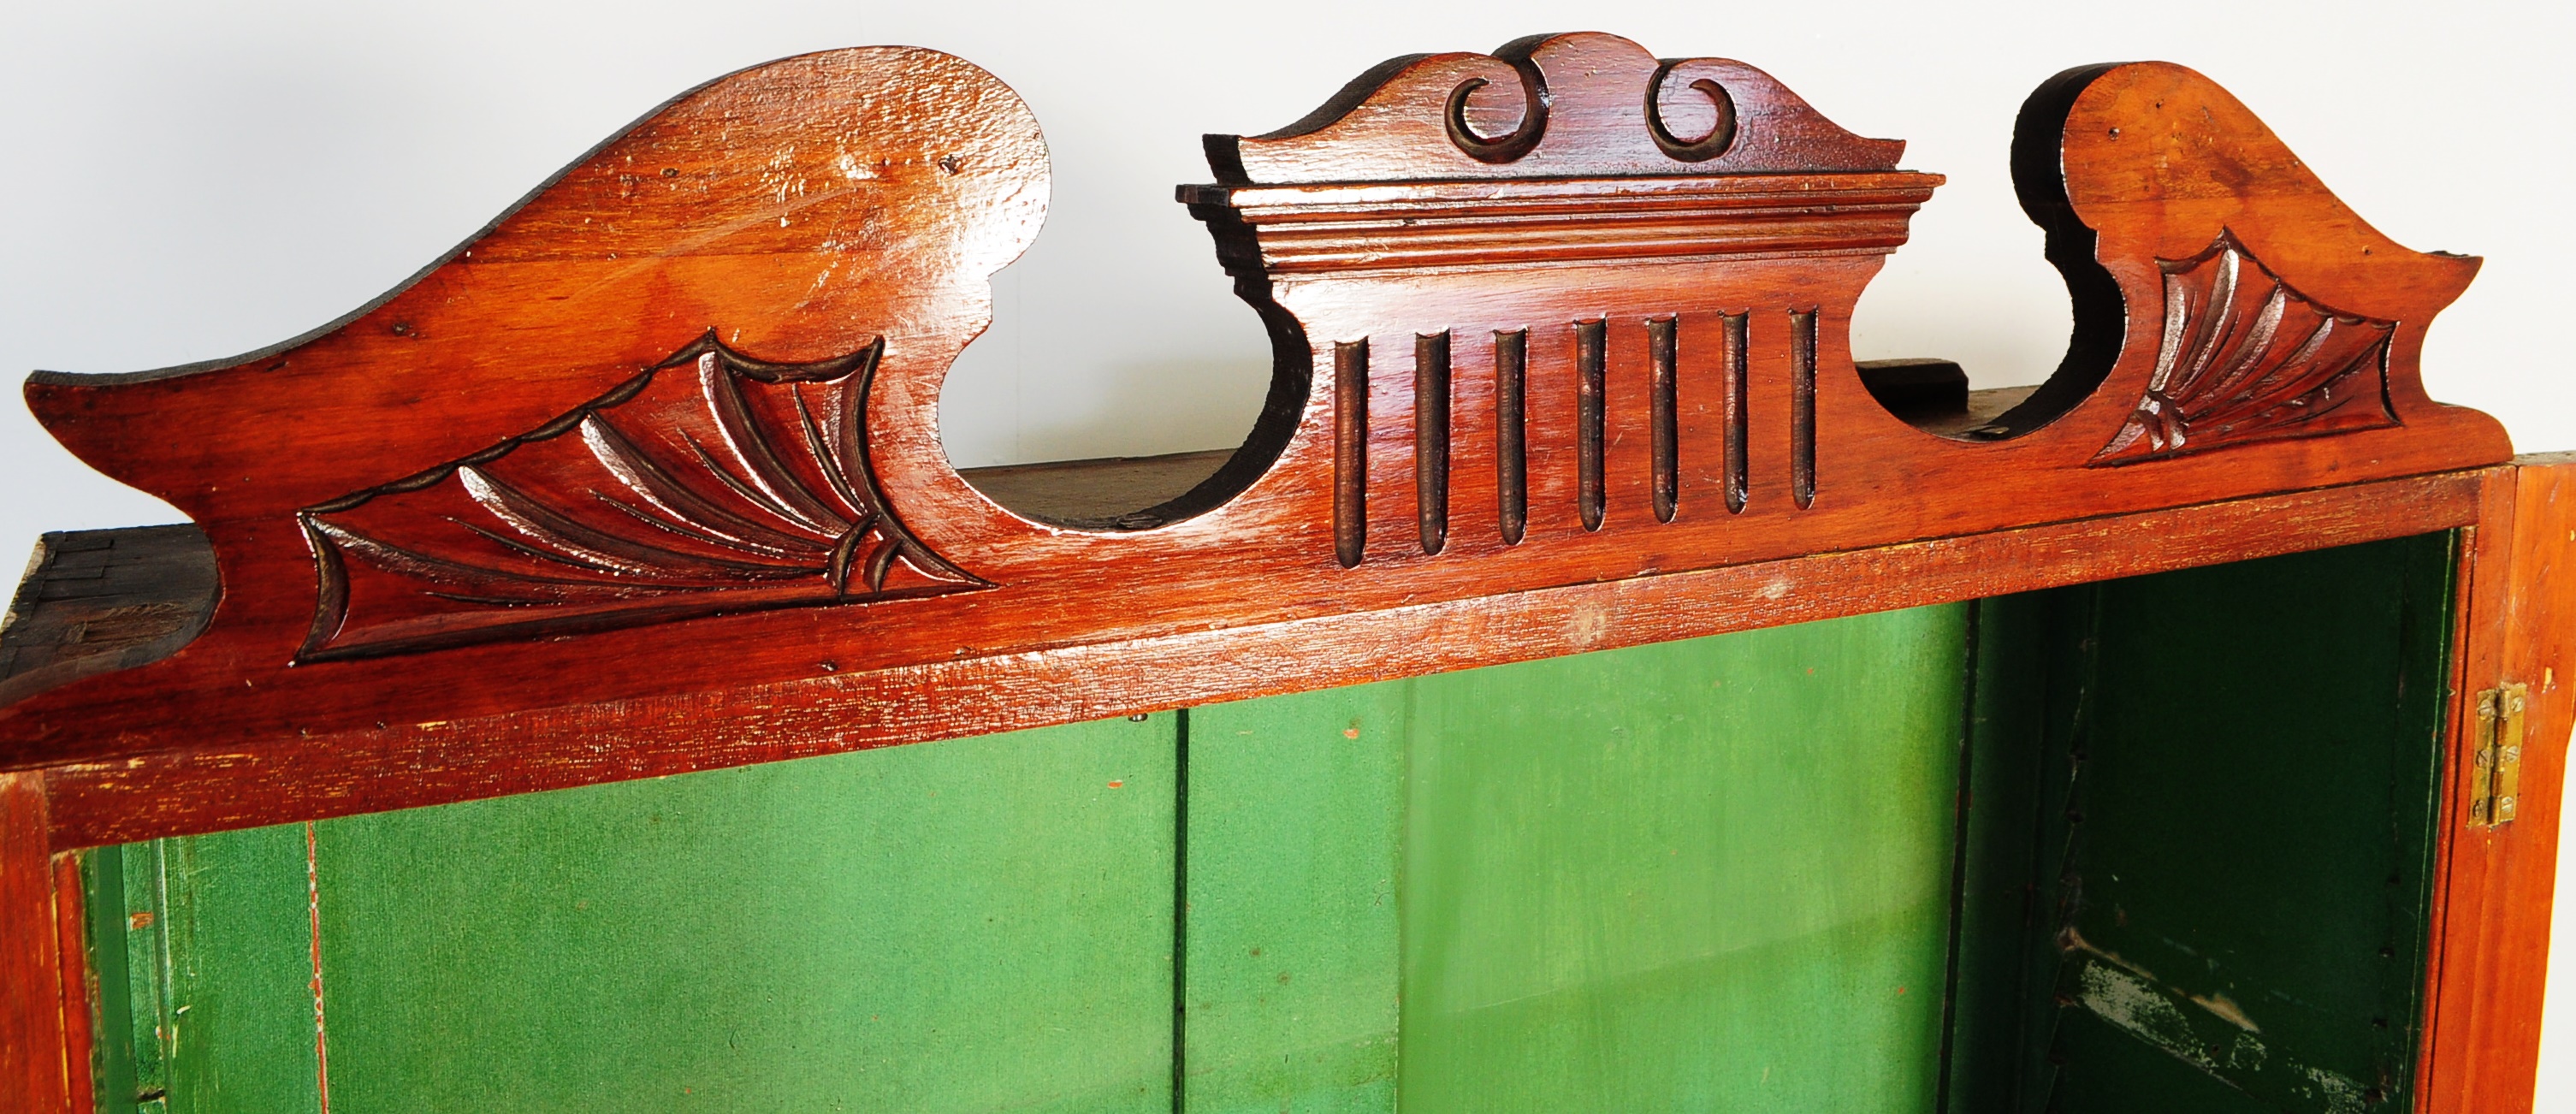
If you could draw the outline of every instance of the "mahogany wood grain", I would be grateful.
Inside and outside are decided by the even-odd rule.
[[[404,286],[306,336],[233,359],[113,377],[38,373],[26,390],[40,422],[85,461],[182,509],[212,546],[216,603],[192,641],[184,624],[86,651],[87,621],[60,611],[42,663],[0,686],[0,1076],[31,1109],[62,1110],[75,1085],[55,850],[683,772],[1485,665],[2469,527],[2458,687],[2527,679],[2539,694],[2523,786],[2529,802],[2556,801],[2570,710],[2558,673],[2571,603],[2554,565],[2576,532],[2566,463],[2515,464],[2497,422],[2429,399],[2418,367],[2426,327],[2474,276],[2475,259],[2406,250],[2352,214],[2242,103],[2188,68],[2147,62],[2067,70],[2024,105],[2013,145],[2014,184],[2069,286],[2075,328],[2059,371],[2028,395],[1893,413],[1850,357],[1857,300],[1943,178],[1896,167],[1903,144],[1853,136],[1759,70],[1727,59],[1660,60],[1624,38],[1582,33],[1389,61],[1280,132],[1206,139],[1214,183],[1179,190],[1274,341],[1274,384],[1251,438],[1184,490],[1150,466],[1123,481],[1137,504],[1054,513],[949,466],[935,424],[945,370],[990,319],[989,278],[1032,240],[1050,179],[1037,121],[1004,84],[962,60],[910,47],[825,51],[752,68],[689,91],[609,140]],[[2456,777],[2447,794],[2424,1109],[2527,1109],[2558,813],[2533,802],[2505,829],[2462,829]]]
[[[418,725],[400,724],[250,747],[210,747],[59,767],[50,774],[57,845],[85,846],[625,780],[1300,691],[2037,589],[2430,532],[2474,522],[2484,471],[2375,482],[2001,530],[1963,537],[1285,621],[865,670],[840,670],[718,697],[645,698]]]
[[[224,591],[209,630],[166,661],[69,682],[0,707],[0,767],[88,766],[147,755],[304,753],[307,738],[399,747],[408,728],[583,706],[701,706],[750,720],[799,682],[1760,562],[2498,463],[2509,451],[2492,419],[2425,400],[2415,363],[2422,330],[2474,266],[2396,247],[2346,212],[2240,104],[2188,69],[2153,63],[2089,70],[2044,89],[2020,122],[2023,143],[2062,152],[2062,176],[2020,185],[2055,240],[2099,236],[2069,273],[2107,275],[2121,312],[2074,341],[2114,359],[1961,438],[1916,429],[1873,400],[1848,353],[1852,306],[1939,176],[1892,170],[1896,144],[1852,138],[1754,69],[1718,59],[1662,64],[1626,39],[1590,34],[1521,41],[1492,59],[1448,55],[1371,71],[1312,126],[1236,146],[1241,182],[1182,191],[1279,347],[1272,401],[1246,445],[1194,491],[1096,529],[1027,518],[988,500],[947,464],[934,427],[941,376],[989,314],[988,276],[1028,242],[1045,200],[1044,148],[1026,108],[990,75],[943,54],[899,49],[826,52],[752,69],[689,93],[606,145],[412,284],[312,337],[239,361],[110,379],[41,374],[28,388],[39,418],[87,461],[186,510],[212,538]],[[1514,80],[1547,90],[1525,150],[1484,98]],[[1447,406],[1414,397],[1421,383],[1446,383]]]
[[[2443,1113],[2531,1111],[2537,1069],[2568,742],[2576,711],[2576,569],[2576,453],[2522,458],[2515,467],[2492,471],[2464,564],[2467,573],[2448,756],[2436,942],[2431,964],[2419,1110]],[[2476,747],[2474,701],[2478,693],[2510,682],[2529,685],[2517,816],[2492,828],[2469,820],[2467,771]]]
[[[65,1114],[73,1108],[62,958],[44,778],[39,772],[0,773],[0,1110],[10,1114]]]
[[[87,963],[88,931],[81,859],[74,854],[54,854],[51,887],[56,917],[55,941],[63,1039],[67,1105],[77,1112],[83,1096],[95,1096],[96,1014],[96,976]]]
[[[1463,52],[1398,57],[1369,70],[1305,118],[1267,135],[1204,137],[1212,168],[1222,183],[1322,183],[1378,180],[1754,173],[1814,170],[1890,170],[1903,152],[1903,142],[1860,138],[1834,124],[1765,72],[1728,59],[1658,60],[1635,43],[1604,33],[1529,36],[1506,44],[1489,56]]]

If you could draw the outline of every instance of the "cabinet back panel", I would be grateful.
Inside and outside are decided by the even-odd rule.
[[[1936,1085],[1952,859],[1967,607],[1946,605],[1195,709],[1190,714],[1187,1094],[1191,1111],[1439,1111],[1930,1110]]]
[[[1167,713],[1140,724],[1121,720],[315,823],[309,861],[302,825],[165,841],[174,865],[167,921],[174,936],[195,929],[197,964],[176,966],[166,992],[181,1004],[167,1098],[170,1111],[257,1112],[320,1108],[316,1052],[325,1057],[331,1111],[820,1110],[1168,1112],[1175,718]],[[246,1097],[228,1076],[255,1069],[263,1090]],[[224,918],[189,920],[186,906],[220,903]],[[317,1042],[315,968],[323,1007]]]
[[[1410,1109],[1544,1112],[1929,1110],[1936,1082],[1962,699],[1964,607],[1955,604],[1422,679],[1411,710],[1403,911],[1405,956],[1403,1095]]]

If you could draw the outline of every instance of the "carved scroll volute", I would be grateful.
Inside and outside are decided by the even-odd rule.
[[[643,621],[739,607],[704,601],[747,584],[758,597],[923,591],[977,583],[895,524],[870,475],[955,479],[937,446],[934,399],[948,362],[990,321],[989,278],[1033,239],[1047,203],[1049,168],[1037,123],[1013,91],[957,57],[914,48],[859,48],[799,56],[742,71],[685,93],[587,155],[439,263],[364,309],[294,342],[236,359],[116,377],[39,373],[26,387],[31,409],[58,439],[99,470],[171,502],[209,531],[223,573],[224,598],[207,643],[250,639],[249,661],[453,642],[500,612],[522,624],[556,606],[597,626],[603,612],[634,611]],[[380,615],[372,634],[341,626]]]
[[[1315,112],[1279,131],[1255,137],[1207,136],[1211,167],[1227,185],[1567,176],[1601,176],[1891,169],[1903,151],[1903,142],[1861,138],[1835,125],[1767,73],[1725,58],[1660,62],[1632,41],[1599,32],[1521,38],[1488,55],[1457,53],[1400,57],[1366,72]]]
[[[2015,172],[2026,210],[2050,233],[2051,257],[2067,272],[2079,319],[2074,351],[2054,390],[2100,387],[2066,420],[2099,446],[2094,466],[2193,454],[2225,446],[2399,425],[2452,443],[2473,458],[2501,459],[2510,452],[2500,426],[2486,415],[2432,403],[2421,384],[2420,353],[2427,325],[2464,290],[2479,269],[2476,257],[2412,251],[2385,236],[2344,205],[2245,105],[2200,73],[2171,63],[2134,63],[2069,70],[2034,94],[2016,140]],[[2041,406],[2065,409],[2075,400],[2041,398]]]

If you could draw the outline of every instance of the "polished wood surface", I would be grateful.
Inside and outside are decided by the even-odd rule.
[[[37,772],[0,773],[0,1108],[9,1111],[69,1111],[72,1107],[71,1032],[66,1016],[59,926],[43,776]]]
[[[746,70],[689,91],[605,143],[401,288],[310,334],[243,357],[122,376],[35,375],[26,392],[38,419],[85,461],[182,509],[196,529],[64,536],[49,549],[0,661],[0,913],[9,930],[5,1068],[38,1110],[69,1088],[53,853],[89,845],[504,795],[1178,707],[2025,590],[2463,527],[2472,530],[2457,689],[2526,680],[2540,696],[2521,819],[2474,833],[2446,819],[2423,1109],[2480,1111],[2528,1105],[2567,712],[2553,588],[2564,463],[2517,463],[2493,418],[2431,401],[2418,366],[2426,328],[2475,275],[2476,259],[2406,250],[2351,213],[2245,106],[2197,72],[2160,62],[2069,69],[2032,95],[2015,130],[2014,183],[2068,284],[2075,325],[2063,365],[2035,391],[1957,399],[1946,371],[1858,368],[1848,334],[1860,293],[1944,179],[1898,167],[1902,144],[1853,136],[1759,70],[1724,58],[1666,61],[1615,35],[1571,34],[1388,62],[1279,132],[1206,139],[1214,182],[1178,191],[1275,342],[1273,389],[1251,437],[1226,457],[961,475],[939,447],[936,400],[948,365],[990,320],[990,277],[1029,244],[1045,211],[1049,168],[1036,120],[1003,83],[962,60],[912,47],[825,51]]]
[[[2518,467],[2492,472],[2466,557],[2454,711],[2451,720],[2439,916],[2419,1108],[2428,1111],[2529,1111],[2537,1072],[2568,739],[2575,721],[2576,579],[2567,574],[2576,554],[2576,453],[2523,457]],[[2511,823],[2492,826],[2470,822],[2467,776],[2476,746],[2472,701],[2480,691],[2517,681],[2530,687],[2519,790],[2526,806]]]
[[[208,747],[57,767],[49,781],[57,846],[74,847],[514,794],[1106,717],[1966,599],[2429,532],[2475,522],[2484,473],[2469,471],[1986,532],[1971,536],[1320,617],[880,669],[835,669],[814,680],[747,690],[727,699],[639,699],[311,736],[258,747]]]
[[[985,277],[1025,245],[1043,208],[1046,169],[1035,123],[1007,88],[962,61],[922,50],[837,51],[758,67],[691,92],[602,148],[414,283],[323,333],[241,361],[106,379],[41,374],[28,388],[38,416],[84,459],[187,510],[212,540],[224,590],[208,631],[164,662],[70,682],[0,708],[0,763],[105,770],[127,758],[264,767],[315,738],[402,767],[414,733],[540,709],[688,707],[698,723],[820,700],[858,674],[1026,660],[1026,654],[1729,566],[2498,463],[2508,450],[2492,419],[2425,401],[2414,361],[2422,330],[2475,264],[2402,250],[2346,212],[2239,104],[2195,73],[2156,63],[2074,72],[2033,98],[2020,141],[2064,153],[2062,177],[2020,185],[2055,242],[2099,237],[2091,260],[2059,255],[2079,294],[2071,366],[2017,408],[1956,438],[1912,428],[1871,397],[1847,352],[1851,306],[1939,177],[1891,169],[1897,145],[1851,138],[1749,66],[1714,60],[1666,65],[1611,35],[1526,40],[1490,60],[1438,55],[1358,83],[1305,130],[1236,144],[1241,182],[1182,191],[1280,344],[1272,404],[1247,444],[1191,492],[1088,529],[1008,513],[947,466],[933,427],[940,374],[989,313]],[[1543,81],[1547,120],[1507,125],[1484,94]],[[1703,158],[1668,141],[1695,137],[1720,102],[1733,103],[1727,152]],[[658,768],[642,737],[599,770]],[[2108,325],[2084,316],[2105,281],[2124,315]],[[1365,181],[1273,181],[1290,162]],[[1477,145],[1525,123],[1527,151]]]

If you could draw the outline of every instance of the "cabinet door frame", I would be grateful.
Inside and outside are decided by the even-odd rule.
[[[1185,684],[1177,670],[1134,671],[1159,656],[1174,664],[1208,651],[1193,638],[1168,647],[1129,648],[1098,663],[1116,691],[1085,703],[1094,716],[1108,703],[1140,709],[1568,653],[2124,576],[2459,526],[2463,531],[2434,904],[2417,1108],[2440,1114],[2529,1110],[2536,1071],[2565,753],[2576,697],[2558,671],[2576,640],[2576,579],[2558,572],[2576,551],[2576,454],[2557,454],[2459,475],[2476,502],[2466,515],[2446,512],[2438,477],[2203,504],[2195,507],[1631,582],[1517,593],[1442,607],[1341,617],[1326,626],[1382,649],[1321,662],[1303,652],[1279,660],[1295,683],[1278,687],[1235,672],[1220,686]],[[76,851],[115,840],[57,816],[65,787],[76,802],[93,770],[0,772],[0,986],[0,1083],[16,1111],[89,1111],[90,996]],[[2514,681],[2530,686],[2518,816],[2500,827],[2472,824],[2468,810],[2477,693]],[[1265,658],[1316,632],[1245,630],[1228,639]],[[1024,722],[983,723],[964,700],[935,730],[949,736]],[[1571,620],[1604,612],[1636,617],[1609,637]],[[135,821],[171,835],[199,829],[184,813]],[[2113,538],[2160,540],[2120,549]],[[2280,530],[2285,514],[2305,529]]]

